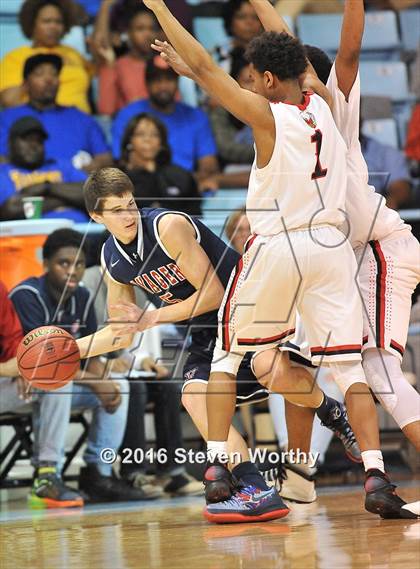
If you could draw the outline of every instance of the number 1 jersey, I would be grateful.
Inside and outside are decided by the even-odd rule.
[[[262,168],[257,168],[257,154],[250,175],[246,207],[252,233],[268,236],[282,232],[324,225],[340,226],[345,220],[344,212],[347,182],[346,157],[346,146],[335,124],[330,108],[322,98],[308,91],[304,96],[304,102],[299,105],[284,103],[269,103],[275,121],[276,137],[273,153],[268,164]]]

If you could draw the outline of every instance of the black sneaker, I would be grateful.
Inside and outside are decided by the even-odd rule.
[[[220,502],[227,500],[231,497],[236,487],[234,478],[229,470],[223,465],[219,463],[209,463],[206,468],[203,481],[205,488],[205,495],[206,503],[208,504]]]
[[[102,476],[95,465],[90,464],[80,470],[79,483],[79,489],[84,491],[88,495],[90,502],[106,502],[129,501],[137,501],[154,499],[140,488],[133,487],[127,481],[110,476]]]
[[[346,454],[353,462],[362,463],[361,451],[357,442],[355,436],[349,423],[347,413],[344,405],[337,401],[335,401],[335,406],[332,407],[326,420],[321,421],[321,424],[333,431],[336,436],[342,441]]]
[[[76,491],[65,485],[58,473],[55,466],[47,466],[45,467],[39,467],[36,471],[32,488],[28,498],[29,505],[34,508],[62,508],[81,507],[85,504],[82,496]]]
[[[407,503],[399,497],[395,491],[396,486],[392,484],[386,474],[377,469],[369,469],[366,474],[366,478],[364,486],[366,492],[365,505],[365,509],[371,513],[378,514],[384,519],[393,518],[399,519],[405,517],[402,512],[402,508]]]

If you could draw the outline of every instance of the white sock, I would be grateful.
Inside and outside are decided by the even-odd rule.
[[[366,472],[371,469],[377,469],[384,473],[385,473],[384,464],[382,453],[380,450],[370,450],[361,452],[361,456],[363,461],[364,468]]]
[[[210,462],[214,462],[216,459],[223,463],[227,462],[228,454],[227,441],[207,441],[207,457]]]

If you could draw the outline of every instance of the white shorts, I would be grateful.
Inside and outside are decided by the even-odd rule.
[[[400,236],[396,235],[387,239],[378,241],[370,241],[366,248],[361,247],[355,251],[357,260],[360,265],[358,277],[363,303],[363,318],[364,322],[363,337],[363,350],[374,347],[382,348],[402,359],[406,345],[411,307],[411,296],[420,279],[420,244],[410,231],[403,231]]]
[[[363,322],[360,297],[355,285],[356,263],[353,251],[341,232],[334,227],[325,226],[316,228],[282,233],[271,237],[253,236],[248,242],[243,256],[232,273],[219,314],[218,348],[237,353],[263,350],[277,346],[295,334],[296,309],[300,314],[308,341],[312,364],[319,365],[324,361],[360,361]]]

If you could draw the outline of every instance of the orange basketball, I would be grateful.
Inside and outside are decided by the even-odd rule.
[[[47,391],[57,389],[65,385],[74,378],[80,368],[80,354],[78,346],[74,338],[65,329],[52,325],[37,328],[28,333],[23,339],[17,350],[17,360],[19,371],[23,378],[33,386]]]

